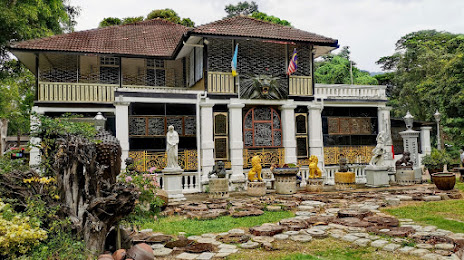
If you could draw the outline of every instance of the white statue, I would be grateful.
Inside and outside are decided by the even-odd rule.
[[[178,164],[178,148],[179,138],[178,133],[174,130],[174,126],[170,125],[168,128],[168,132],[166,138],[166,143],[167,163],[166,168],[181,168]]]
[[[385,158],[387,152],[384,145],[386,140],[384,131],[380,131],[376,139],[377,143],[376,147],[372,150],[373,155],[370,162],[369,161],[369,165],[376,166],[383,166]]]

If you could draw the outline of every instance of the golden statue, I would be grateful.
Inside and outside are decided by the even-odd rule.
[[[261,158],[257,155],[253,157],[252,156],[251,165],[252,163],[252,167],[250,170],[248,174],[248,180],[249,182],[262,181],[261,172],[262,168],[261,163]]]
[[[318,160],[317,156],[313,155],[311,155],[309,159],[309,178],[313,179],[314,178],[321,178],[322,176],[322,175],[321,171],[317,165],[318,164]]]

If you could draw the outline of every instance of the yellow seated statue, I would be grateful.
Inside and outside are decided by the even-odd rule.
[[[249,182],[262,181],[261,172],[262,168],[261,163],[261,158],[257,155],[251,158],[253,159],[251,161],[252,167],[248,173],[248,180]]]
[[[311,155],[309,159],[309,178],[313,179],[314,178],[321,178],[322,176],[322,175],[320,168],[316,165],[318,164],[318,160],[317,156],[313,155]]]

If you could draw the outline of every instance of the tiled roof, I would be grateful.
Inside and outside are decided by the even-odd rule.
[[[61,51],[99,53],[133,55],[170,57],[173,53],[180,41],[183,34],[190,28],[161,19],[154,19],[120,26],[113,26],[58,35],[50,37],[20,42],[11,44],[12,49],[46,50]]]
[[[196,27],[192,31],[193,34],[215,35],[230,36],[238,36],[254,38],[261,38],[281,40],[299,41],[317,43],[322,45],[337,46],[338,41],[334,39],[297,29],[287,26],[279,25],[245,16],[236,16]]]

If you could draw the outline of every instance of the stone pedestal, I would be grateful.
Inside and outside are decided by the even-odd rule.
[[[164,185],[163,189],[167,192],[168,196],[169,202],[174,202],[186,200],[182,192],[182,177],[183,169],[179,167],[177,168],[166,168],[162,171],[163,173],[163,185]]]
[[[401,137],[403,138],[403,142],[404,150],[410,153],[410,157],[412,162],[413,162],[413,166],[417,167],[418,166],[420,165],[418,149],[418,138],[420,133],[411,129],[408,129],[408,130],[400,132]]]
[[[354,172],[335,172],[334,179],[335,185],[335,189],[338,190],[346,190],[355,189],[356,185],[356,176]]]
[[[247,187],[247,194],[250,196],[262,196],[266,195],[266,183],[264,182],[248,182]]]
[[[415,183],[415,171],[409,168],[403,169],[402,169],[399,167],[397,167],[396,174],[395,173],[396,183],[399,185],[414,185]]]
[[[390,186],[389,184],[390,180],[389,176],[388,167],[384,166],[372,166],[370,165],[365,168],[366,176],[367,181],[366,186],[371,187],[386,187]]]
[[[295,175],[291,174],[275,174],[274,172],[275,178],[275,185],[276,193],[279,194],[288,195],[295,194],[297,190],[296,179],[296,173]]]
[[[226,178],[214,178],[209,180],[209,198],[212,199],[218,199],[229,198],[229,180]]]
[[[307,183],[305,187],[305,190],[309,192],[321,192],[323,188],[323,178],[312,178],[307,180]]]

